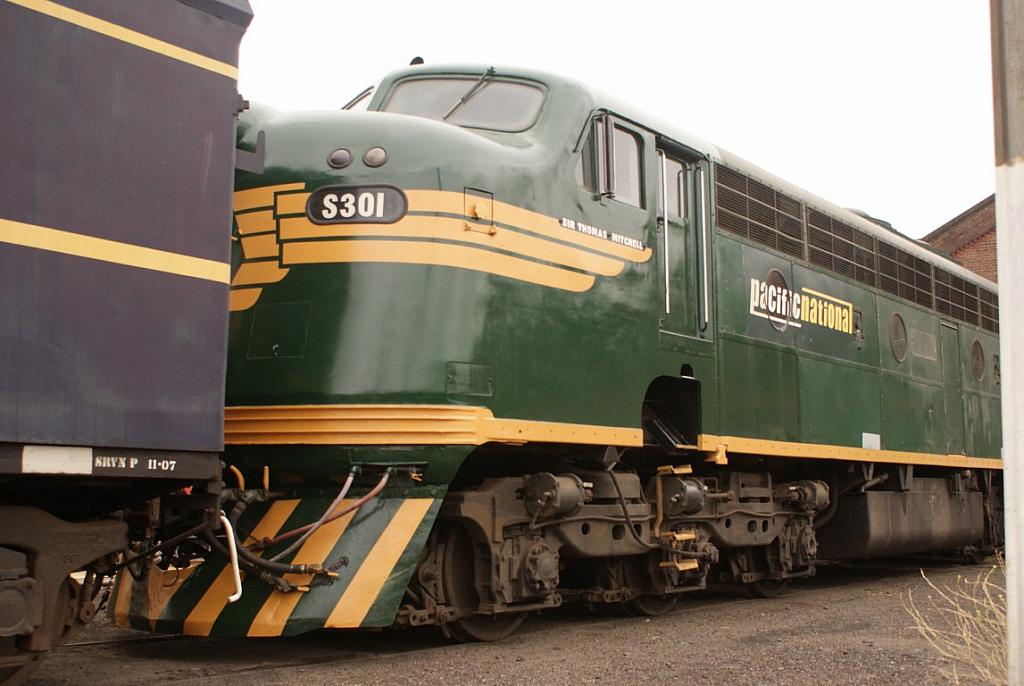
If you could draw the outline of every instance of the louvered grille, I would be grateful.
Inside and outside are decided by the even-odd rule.
[[[935,286],[936,310],[940,313],[955,319],[976,325],[985,323],[980,321],[979,308],[980,303],[985,301],[979,299],[979,290],[976,285],[940,269],[935,267]],[[985,303],[994,309],[995,317],[990,317],[990,325],[997,327],[989,330],[997,330],[998,325],[996,303]],[[997,302],[996,295],[981,290],[982,296]]]
[[[999,333],[997,296],[918,257],[811,207],[806,207],[806,230],[805,234],[804,207],[800,201],[727,167],[716,166],[717,223],[720,229],[740,235],[798,258],[804,257],[804,241],[806,235],[806,256],[811,263],[958,320],[977,325],[995,333]]]
[[[926,261],[886,243],[879,241],[879,286],[885,291],[928,308],[932,309],[932,286],[931,265]]]
[[[876,285],[875,272],[874,238],[869,235],[853,227],[816,210],[808,208],[808,235],[811,248],[809,255],[812,262],[871,286]]]
[[[998,309],[998,296],[986,290],[980,290],[980,303],[981,325],[983,328],[994,333],[999,333]]]
[[[803,258],[803,231],[802,210],[800,202],[759,182],[726,167],[718,166],[716,170],[716,199],[718,224],[720,228],[748,238],[798,258]]]

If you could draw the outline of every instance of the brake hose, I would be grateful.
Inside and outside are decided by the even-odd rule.
[[[274,556],[269,558],[270,561],[276,562],[298,549],[308,538],[327,522],[330,516],[334,511],[340,505],[347,494],[358,470],[354,467],[350,472],[340,491],[336,497],[326,509],[321,517],[296,541],[283,551]]]
[[[243,546],[233,529],[229,534],[234,538],[239,556],[255,566],[277,574],[321,574],[325,573],[322,565],[308,565],[302,564],[298,565],[276,562],[256,556]],[[228,518],[233,528],[236,526],[239,519],[246,509],[248,505],[241,499],[236,504]]]
[[[335,512],[321,522],[320,526],[333,521],[361,507],[379,494],[384,488],[393,472],[393,468],[388,468],[376,486],[364,496],[350,505]],[[309,524],[281,534],[273,538],[263,539],[252,546],[251,550],[264,550],[284,541],[304,533],[315,525]]]
[[[296,587],[278,576],[266,570],[260,569],[243,559],[238,560],[240,569],[264,582],[280,591],[285,592],[291,591],[296,589]],[[205,529],[202,533],[213,549],[226,558],[230,560],[230,552],[228,548],[218,540],[211,529]]]

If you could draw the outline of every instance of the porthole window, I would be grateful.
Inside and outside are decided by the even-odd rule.
[[[972,372],[976,380],[980,381],[984,378],[985,366],[985,355],[983,347],[978,340],[974,340],[971,347],[971,366]]]
[[[902,316],[898,313],[894,312],[890,320],[890,339],[892,354],[897,361],[902,363],[906,358],[908,346],[907,330]]]

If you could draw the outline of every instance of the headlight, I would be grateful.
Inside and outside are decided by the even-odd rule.
[[[376,146],[367,150],[362,159],[367,167],[380,167],[388,160],[388,152],[382,147]]]
[[[332,168],[339,169],[343,168],[349,165],[353,158],[351,153],[348,149],[340,148],[333,151],[328,155],[327,162]]]

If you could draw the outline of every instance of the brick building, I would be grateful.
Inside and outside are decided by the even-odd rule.
[[[996,232],[994,194],[991,195],[924,237],[922,241],[951,256],[953,260],[970,270],[992,281],[997,281]]]

